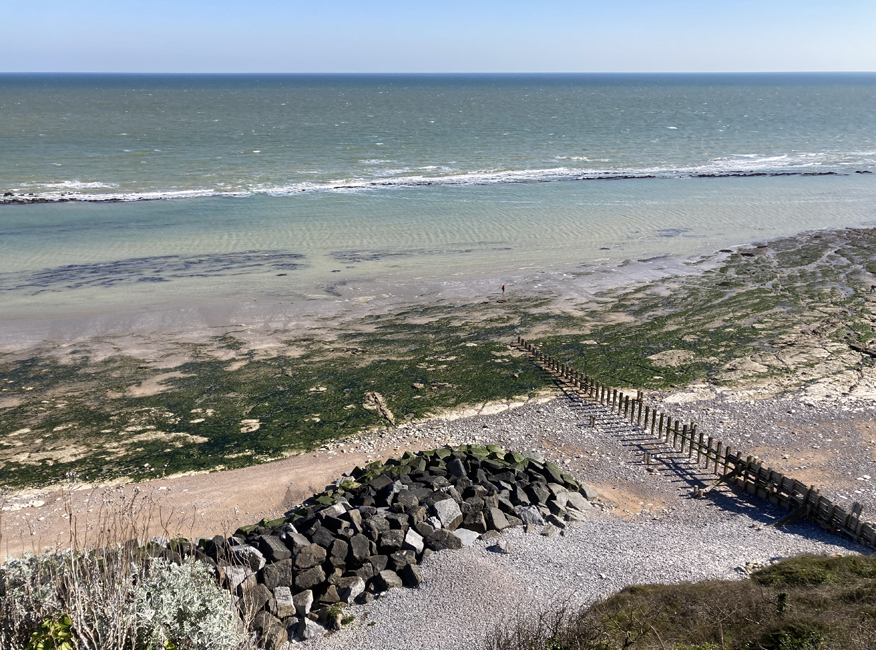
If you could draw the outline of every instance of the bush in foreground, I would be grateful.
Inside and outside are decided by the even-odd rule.
[[[130,548],[119,546],[90,553],[54,552],[10,560],[0,568],[0,649],[78,648],[92,650],[237,650],[249,647],[249,639],[242,631],[230,594],[219,588],[209,566],[190,558],[180,565],[160,557],[151,558]]]
[[[532,619],[522,619],[509,629],[497,629],[487,643],[488,650],[829,650],[871,650],[876,647],[876,557],[835,557],[806,556],[786,560],[754,573],[751,579],[740,581],[711,581],[690,584],[633,586],[577,612],[561,608]]]

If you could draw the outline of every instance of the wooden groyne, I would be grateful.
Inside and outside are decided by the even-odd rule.
[[[677,451],[701,467],[717,475],[717,480],[704,490],[698,490],[699,495],[704,495],[721,483],[737,487],[753,495],[789,510],[789,515],[774,524],[780,526],[803,517],[828,530],[871,548],[876,548],[876,527],[862,519],[863,506],[856,501],[849,512],[821,494],[819,489],[805,484],[764,465],[759,458],[734,449],[700,430],[694,422],[685,423],[644,403],[642,391],[637,391],[634,396],[603,384],[596,379],[567,365],[542,352],[538,347],[519,336],[514,347],[528,354],[535,363],[581,397],[601,404],[613,413]]]

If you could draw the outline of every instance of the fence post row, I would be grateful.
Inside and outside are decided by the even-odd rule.
[[[650,434],[692,459],[695,451],[697,466],[703,466],[724,481],[793,512],[781,522],[802,516],[833,532],[842,534],[863,545],[876,549],[876,526],[862,519],[863,506],[856,501],[848,512],[822,495],[814,486],[808,486],[762,464],[759,458],[750,455],[743,459],[741,450],[734,452],[730,447],[698,430],[696,423],[682,424],[677,420],[644,403],[644,392],[638,389],[634,397],[607,386],[585,372],[578,371],[544,353],[535,345],[518,336],[515,345],[527,353],[544,369],[578,389],[578,393],[603,405],[613,413],[647,432],[650,426]],[[591,425],[595,427],[596,419],[591,416]]]

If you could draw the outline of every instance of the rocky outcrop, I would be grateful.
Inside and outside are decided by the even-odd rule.
[[[467,446],[422,452],[352,470],[334,486],[278,519],[238,529],[232,537],[203,540],[192,551],[217,566],[222,584],[234,594],[243,619],[251,622],[264,647],[275,649],[290,641],[305,640],[340,626],[339,604],[369,601],[380,592],[405,586],[415,588],[422,582],[418,565],[433,552],[444,552],[473,544],[480,536],[491,537],[509,527],[523,525],[551,531],[581,519],[596,491],[574,480],[554,464],[496,447]]]

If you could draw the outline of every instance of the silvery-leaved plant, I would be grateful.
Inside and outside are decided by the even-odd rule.
[[[218,587],[207,566],[197,561],[190,561],[178,565],[162,558],[152,560],[150,573],[138,586],[136,593],[136,608],[141,639],[148,649],[164,650],[168,641],[180,650],[235,650],[246,640],[238,630],[238,619],[231,606],[230,595]]]

